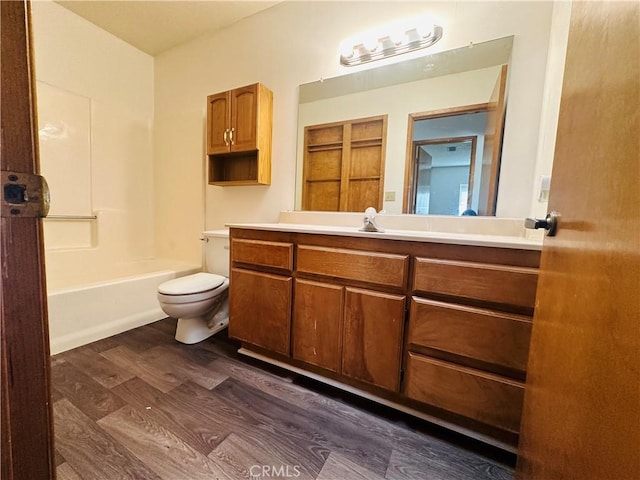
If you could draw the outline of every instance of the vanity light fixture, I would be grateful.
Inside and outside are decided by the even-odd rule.
[[[408,28],[404,28],[398,32],[380,36],[365,36],[365,38],[342,52],[340,56],[340,63],[344,66],[354,66],[381,59],[422,49],[429,47],[439,41],[443,34],[443,28],[437,24],[427,25],[425,29],[424,26]]]

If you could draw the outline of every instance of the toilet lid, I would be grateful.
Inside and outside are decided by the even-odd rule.
[[[201,272],[167,281],[161,284],[158,288],[158,293],[169,295],[182,295],[199,293],[214,289],[222,285],[225,280],[223,276],[214,274]]]

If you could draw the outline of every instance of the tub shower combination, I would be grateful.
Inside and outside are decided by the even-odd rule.
[[[58,353],[167,317],[158,304],[157,295],[157,286],[168,280],[201,271],[201,266],[166,260],[154,260],[136,261],[100,270],[56,269],[55,276],[48,275],[48,302],[51,354]]]

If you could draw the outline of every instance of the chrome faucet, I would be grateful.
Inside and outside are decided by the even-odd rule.
[[[364,224],[360,231],[369,232],[384,232],[384,229],[377,226],[375,220],[377,213],[375,207],[368,207],[364,213]]]

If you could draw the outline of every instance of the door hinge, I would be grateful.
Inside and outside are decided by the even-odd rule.
[[[2,193],[2,204],[1,217],[22,217],[37,218],[46,217],[48,213],[50,205],[50,197],[48,185],[45,178],[40,175],[21,172],[1,171]]]

